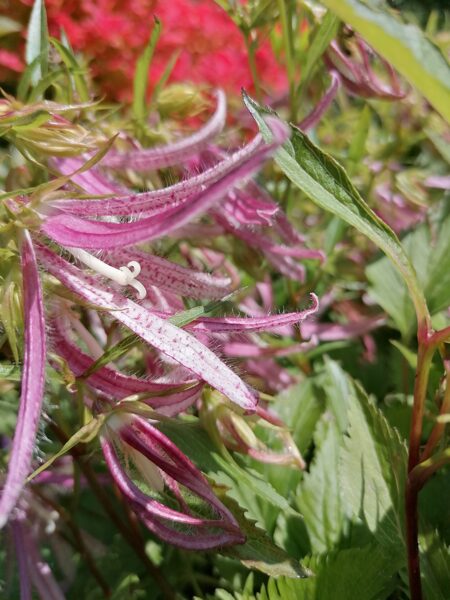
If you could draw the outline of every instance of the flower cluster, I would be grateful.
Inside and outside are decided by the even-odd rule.
[[[288,137],[288,128],[274,116],[265,118],[273,139],[266,144],[259,133],[243,148],[227,154],[213,140],[225,125],[226,101],[223,91],[216,92],[216,112],[197,132],[168,144],[143,149],[134,144],[108,153],[94,166],[95,156],[73,157],[53,156],[52,163],[66,189],[32,197],[21,195],[7,201],[10,219],[21,226],[20,251],[22,264],[25,323],[24,364],[18,422],[11,449],[11,456],[0,502],[0,521],[3,526],[14,512],[29,472],[42,405],[47,345],[54,347],[52,362],[57,369],[64,363],[74,377],[85,383],[84,402],[95,418],[100,417],[99,433],[106,462],[115,481],[131,507],[152,532],[174,545],[202,549],[244,542],[244,538],[232,513],[216,498],[202,474],[157,427],[160,418],[174,417],[200,401],[207,385],[235,404],[241,413],[222,412],[222,421],[235,440],[233,448],[268,461],[304,465],[282,424],[262,408],[258,416],[280,429],[286,450],[277,457],[253,438],[241,412],[254,413],[260,396],[218,356],[247,356],[250,348],[249,372],[257,371],[258,358],[263,360],[263,368],[279,372],[272,385],[282,377],[273,357],[266,354],[255,333],[269,331],[292,334],[292,326],[318,311],[318,299],[312,294],[311,309],[271,316],[245,298],[240,308],[247,316],[217,317],[193,316],[183,326],[171,321],[184,311],[183,299],[215,300],[227,297],[239,284],[236,272],[210,274],[198,268],[183,266],[150,252],[148,244],[164,238],[195,240],[229,234],[258,249],[270,264],[289,277],[303,281],[304,270],[298,259],[323,259],[322,252],[308,249],[279,207],[251,177]],[[94,361],[103,355],[108,326],[119,322],[141,339],[152,352],[146,378],[123,374],[113,363],[93,369]],[[148,173],[182,163],[197,171],[174,185],[137,193],[118,181],[120,172]],[[46,341],[42,285],[38,264],[72,294],[73,299],[55,298],[50,313],[50,341]],[[28,142],[42,143],[43,131],[60,126],[70,130],[70,121],[53,112],[38,135],[28,132]],[[102,311],[101,320],[92,308],[86,310],[92,325],[87,329],[74,302],[76,298]],[[198,248],[214,270],[226,266],[219,252]],[[137,484],[127,464],[132,465],[145,490]],[[13,102],[2,118],[8,120],[17,105]],[[50,113],[58,109],[54,103],[41,103]],[[186,498],[197,496],[195,511]],[[129,298],[126,288],[133,287],[135,299]],[[166,498],[165,504],[153,494]]]

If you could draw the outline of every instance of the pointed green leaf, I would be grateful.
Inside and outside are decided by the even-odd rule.
[[[32,84],[36,85],[42,77],[46,76],[48,69],[48,57],[49,45],[46,13],[44,0],[35,0],[30,17],[28,28],[25,55],[28,66],[37,58],[37,63],[32,73],[31,78]]]
[[[247,519],[242,509],[237,503],[223,495],[219,497],[226,506],[230,509],[237,520],[241,530],[246,536],[246,542],[242,545],[238,545],[227,548],[221,551],[222,554],[239,559],[246,567],[255,569],[274,577],[282,576],[295,579],[308,577],[312,574],[310,570],[302,566],[300,562],[290,557],[285,551],[280,548],[270,539],[265,531],[257,526],[255,522]]]
[[[428,312],[422,290],[418,284],[415,272],[400,242],[395,234],[371,209],[362,198],[349,179],[343,167],[330,156],[312,143],[310,139],[297,128],[291,125],[291,139],[278,150],[275,156],[276,162],[292,182],[296,185],[315,203],[322,208],[333,213],[357,229],[371,240],[387,255],[406,282],[415,305],[418,320],[422,321],[428,318]],[[256,121],[264,137],[270,139],[271,133],[263,117],[267,114],[274,114],[271,109],[261,107],[244,92],[244,102]]]
[[[342,496],[354,518],[360,518],[383,546],[403,546],[404,510],[404,492],[407,457],[406,446],[397,431],[392,428],[379,409],[372,404],[360,386],[354,384],[348,416],[349,422],[348,437],[346,437],[339,461],[339,477]]]
[[[54,38],[50,38],[51,44],[56,48],[73,79],[79,98],[80,102],[89,102],[89,94],[87,84],[85,80],[83,70],[80,66],[71,49]]]
[[[161,22],[154,16],[154,26],[148,44],[143,53],[139,58],[137,62],[133,84],[133,98],[132,109],[135,120],[143,121],[147,115],[146,100],[146,96],[148,80],[148,74],[154,52],[161,30]]]
[[[341,498],[338,471],[338,465],[341,440],[341,435],[334,422],[330,421],[327,425],[327,431],[326,436],[319,449],[315,454],[313,463],[305,474],[298,487],[296,501],[299,511],[303,515],[312,551],[318,553],[332,550],[341,537],[345,518],[345,510]]]
[[[437,532],[428,532],[428,533],[420,535],[419,542],[421,553],[421,566],[423,586],[425,594],[426,600],[447,600],[450,587],[450,549],[440,538]]]
[[[100,430],[106,418],[106,415],[99,415],[89,421],[86,425],[82,427],[64,444],[60,450],[31,474],[27,479],[28,482],[47,469],[59,458],[68,452],[79,443],[88,443],[96,437]]]

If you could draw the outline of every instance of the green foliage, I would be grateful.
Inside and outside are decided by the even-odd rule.
[[[328,421],[326,425],[326,433],[322,434],[324,438],[321,442],[310,468],[299,485],[296,497],[296,503],[304,519],[312,551],[319,554],[333,549],[339,542],[345,520],[345,509],[341,496],[339,476],[339,459],[341,435],[333,421]]]
[[[35,0],[31,14],[29,23],[26,47],[25,53],[27,64],[32,66],[30,79],[32,84],[36,85],[40,79],[46,75],[48,70],[48,60],[49,44],[47,22],[45,6],[44,0]]]
[[[402,549],[403,541],[403,499],[406,469],[406,447],[398,433],[390,427],[388,422],[378,409],[371,403],[362,389],[355,384],[352,391],[352,401],[349,411],[349,427],[344,443],[339,465],[340,477],[340,487],[343,499],[349,508],[351,516],[356,519],[360,519],[383,546],[396,546]]]
[[[323,0],[323,4],[331,10],[341,19],[353,27],[374,49],[391,62],[394,67],[419,90],[445,119],[450,123],[450,67],[446,59],[440,51],[422,32],[418,27],[412,24],[405,24],[386,9],[382,10],[380,6],[372,7],[367,3],[360,0]]]
[[[388,257],[405,280],[416,309],[418,319],[423,319],[428,312],[421,288],[418,284],[414,270],[403,248],[394,232],[374,213],[361,197],[341,165],[318,147],[296,127],[291,126],[291,140],[275,153],[277,163],[290,180],[296,185],[315,203],[322,208],[335,214],[372,240]],[[244,93],[244,101],[265,137],[270,137],[270,132],[263,118],[270,110],[262,108]]]
[[[358,600],[382,600],[388,598],[394,586],[394,575],[399,565],[394,554],[374,545],[368,545],[361,548],[342,550],[338,553],[312,557],[307,562],[309,568],[315,573],[315,577],[304,580],[271,579],[256,596],[256,600],[352,600],[358,598]]]
[[[138,121],[144,121],[148,113],[146,97],[148,82],[148,75],[153,55],[161,30],[161,23],[155,16],[154,21],[154,26],[152,30],[148,44],[143,53],[137,61],[133,85],[134,89],[133,96],[133,104],[132,106],[134,118]]]
[[[419,283],[424,292],[431,315],[435,315],[445,309],[450,304],[450,215],[446,215],[434,228],[423,224],[405,237],[402,243],[416,271]],[[414,309],[406,285],[386,258],[382,258],[367,267],[366,272],[371,285],[369,289],[372,296],[392,318],[396,326],[405,338],[409,339],[415,328]]]

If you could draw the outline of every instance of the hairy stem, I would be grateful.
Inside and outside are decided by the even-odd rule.
[[[102,591],[105,598],[109,598],[111,595],[111,589],[97,566],[94,558],[89,549],[85,543],[80,530],[71,513],[42,493],[39,489],[35,488],[34,493],[46,504],[56,511],[72,533],[74,544],[80,553],[81,557],[85,561],[88,568],[97,582]]]

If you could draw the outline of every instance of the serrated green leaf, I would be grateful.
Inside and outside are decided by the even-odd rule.
[[[424,292],[432,316],[443,310],[450,304],[450,214],[442,222],[436,231],[431,234],[428,225],[424,224],[408,235],[401,241],[415,268],[419,282]],[[368,292],[392,318],[398,328],[407,339],[415,329],[414,309],[407,289],[403,281],[386,258],[382,258],[366,267],[366,273],[371,285]]]
[[[268,536],[265,531],[257,526],[256,523],[246,518],[242,509],[236,502],[225,496],[221,496],[221,500],[230,509],[237,520],[241,530],[245,535],[247,539],[243,545],[238,545],[227,548],[220,552],[225,555],[236,558],[249,568],[253,568],[274,577],[282,576],[295,579],[308,577],[312,574],[310,570],[303,567],[300,562],[293,559],[283,550],[276,545]]]
[[[443,543],[437,532],[430,532],[420,535],[419,542],[421,553],[420,559],[421,563],[422,579],[426,600],[447,600],[450,587],[450,548]]]
[[[304,580],[295,580],[282,578],[276,579],[271,578],[257,595],[257,600],[381,600],[388,598],[393,589],[393,577],[401,564],[401,560],[398,554],[387,550],[376,545],[368,545],[361,548],[353,548],[328,555],[316,556],[304,560],[304,564],[313,571],[315,576]]]
[[[391,12],[381,5],[373,7],[366,3],[359,0],[322,0],[323,4],[335,13],[341,20],[350,25],[382,56],[387,60],[413,85],[422,93],[437,111],[450,123],[450,66],[438,47],[434,45],[416,25],[404,23]]]
[[[36,85],[42,77],[46,76],[48,69],[48,54],[49,48],[47,20],[44,0],[35,0],[30,17],[27,34],[27,41],[25,51],[26,62],[29,66],[33,61],[37,60],[36,65],[31,74],[31,81],[33,85]]]
[[[327,406],[334,418],[340,432],[344,433],[348,427],[348,412],[350,405],[350,398],[353,391],[353,387],[349,377],[336,362],[331,360],[326,357],[325,362],[325,367],[322,375],[321,382],[323,388],[326,394],[326,400]]]
[[[338,471],[338,465],[341,440],[341,434],[333,421],[327,423],[327,431],[326,436],[315,456],[309,471],[305,473],[303,479],[298,486],[296,504],[304,519],[313,553],[321,553],[332,550],[341,537],[345,520],[345,510],[341,498]]]
[[[273,403],[273,407],[275,411],[286,424],[289,428],[292,436],[297,446],[302,453],[306,452],[312,440],[315,427],[317,422],[325,407],[323,400],[319,396],[310,378],[284,391],[275,398]]]
[[[310,139],[297,128],[291,125],[291,139],[278,150],[275,155],[276,162],[291,181],[296,185],[315,203],[322,208],[334,214],[354,227],[370,239],[386,254],[405,281],[415,305],[418,319],[421,321],[427,318],[428,313],[424,297],[409,259],[396,235],[371,209],[365,202],[351,182],[342,166],[329,155],[313,144]],[[243,92],[244,102],[259,126],[262,134],[267,140],[271,138],[271,132],[264,120],[264,115],[273,114],[271,109],[262,107]]]
[[[380,411],[370,401],[359,385],[354,384],[348,415],[349,422],[348,435],[345,439],[339,462],[339,478],[342,497],[354,518],[360,518],[383,546],[403,546],[404,507],[404,489],[407,466],[407,455],[406,446],[397,431],[393,429]]]

